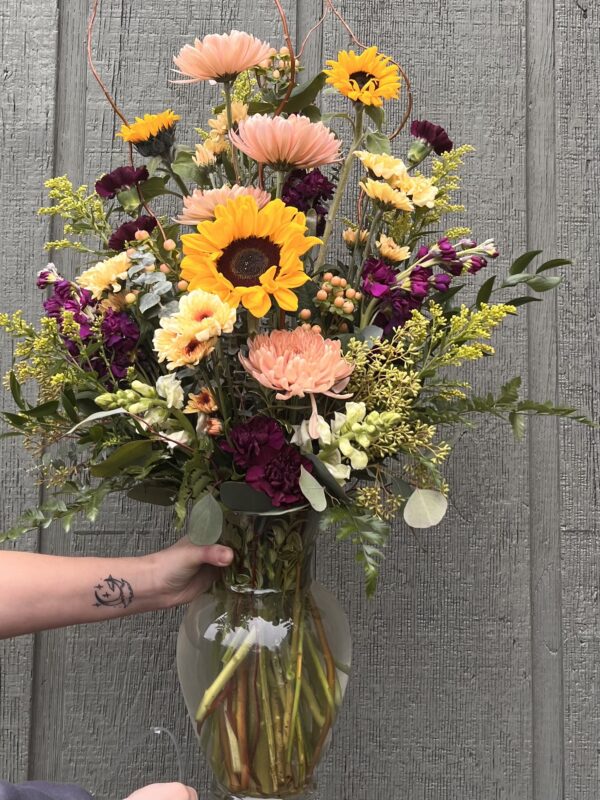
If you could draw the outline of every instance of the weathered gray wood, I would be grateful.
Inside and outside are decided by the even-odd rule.
[[[532,675],[533,800],[562,800],[564,793],[563,672],[561,601],[559,455],[558,424],[555,419],[536,419],[531,422],[529,438],[530,475],[529,482],[530,520]],[[556,245],[555,117],[554,4],[541,0],[527,5],[527,157],[528,247],[553,252]],[[557,402],[557,300],[555,296],[541,304],[533,304],[528,309],[529,363],[529,383],[531,396]]]
[[[348,699],[320,779],[322,797],[344,800],[483,800],[596,800],[598,783],[598,565],[598,433],[564,424],[559,441],[554,423],[535,423],[526,447],[513,445],[508,432],[488,422],[460,440],[448,470],[454,507],[442,527],[415,537],[398,525],[376,600],[365,605],[361,577],[350,552],[324,539],[319,566],[320,579],[340,596],[352,619],[356,662]],[[557,378],[561,400],[594,411],[599,374],[597,239],[599,20],[592,3],[555,0],[556,14],[545,0],[452,0],[397,4],[345,0],[340,7],[360,39],[398,57],[412,74],[417,98],[415,114],[447,125],[456,142],[471,141],[478,151],[465,170],[465,197],[476,237],[496,236],[506,260],[527,245],[575,257],[576,266],[555,307],[551,301],[505,326],[497,358],[470,370],[475,385],[484,392],[517,373],[527,376],[531,396],[555,399]],[[0,667],[0,776],[77,780],[103,800],[121,796],[140,783],[177,778],[171,747],[147,737],[151,725],[166,725],[184,746],[187,780],[203,788],[206,778],[178,690],[174,667],[175,636],[181,611],[37,636],[33,704],[31,700],[32,646],[26,637],[5,646]],[[125,162],[113,114],[85,69],[84,42],[88,0],[10,0],[0,11],[3,92],[0,96],[0,207],[7,246],[2,248],[3,308],[38,303],[31,264],[40,263],[48,226],[33,215],[42,198],[42,181],[52,172],[91,182],[100,172]],[[241,27],[280,44],[279,23],[272,0],[244,3],[103,0],[95,37],[98,66],[127,116],[172,107],[182,113],[181,138],[191,140],[215,91],[212,87],[173,87],[168,82],[172,53],[195,35]],[[50,531],[42,536],[42,550],[78,554],[144,554],[176,539],[167,514],[116,500],[93,529],[82,525],[76,537]],[[0,443],[5,524],[35,498],[35,487],[10,440]],[[330,17],[308,46],[302,59],[310,71],[350,41]],[[293,32],[300,41],[321,14],[321,0],[287,2]],[[563,758],[563,665],[566,754]],[[73,262],[60,256],[61,269],[75,269]],[[562,528],[562,633],[560,524]]]
[[[531,774],[528,526],[526,449],[513,446],[510,432],[489,422],[475,433],[464,435],[448,468],[454,508],[439,529],[414,537],[398,524],[382,577],[381,594],[369,605],[363,601],[360,578],[348,553],[331,548],[320,570],[329,587],[342,587],[343,600],[350,612],[355,640],[355,662],[348,701],[342,716],[331,757],[322,770],[323,796],[376,800],[399,797],[415,800],[500,797],[515,800],[531,797]],[[361,40],[401,59],[413,80],[417,102],[414,115],[447,125],[456,143],[471,142],[478,150],[465,169],[464,196],[469,205],[468,219],[477,238],[496,236],[506,264],[525,245],[525,8],[523,2],[425,2],[416,4],[344,3],[339,6]],[[501,343],[493,367],[483,364],[470,370],[477,388],[488,391],[516,373],[526,374],[526,357],[523,351],[524,320],[509,322],[498,336]],[[325,34],[325,57],[350,44],[346,33],[328,24]],[[407,135],[398,141],[399,154],[405,152]]]
[[[559,350],[558,369],[559,394],[566,403],[580,406],[598,419],[598,387],[600,383],[600,344],[598,320],[599,286],[595,249],[600,233],[600,218],[594,202],[600,175],[597,156],[600,141],[599,94],[600,15],[597,3],[559,1],[555,3],[556,85],[556,131],[557,235],[560,251],[575,260],[564,289],[560,294],[557,325]],[[600,562],[599,443],[598,431],[561,425],[561,445],[562,555],[565,748],[565,799],[586,800],[597,796],[600,783],[600,769],[598,759],[600,685],[598,679],[600,657],[598,587],[598,570]],[[565,180],[576,190],[565,192]]]
[[[54,97],[57,17],[55,0],[24,2],[9,0],[0,7],[0,217],[3,221],[2,272],[3,276],[2,311],[13,311],[21,307],[28,319],[34,319],[31,309],[38,307],[39,293],[35,286],[35,272],[45,264],[42,246],[48,235],[48,223],[36,217],[35,211],[43,197],[42,177],[51,174],[53,161]],[[26,778],[30,760],[29,749],[33,647],[33,637],[21,637],[13,641],[0,643],[0,777],[16,780]],[[32,460],[23,457],[13,439],[0,441],[0,525],[6,529],[25,508],[36,504],[39,492]],[[9,367],[12,349],[10,340],[2,335],[0,339],[0,371],[3,375]],[[36,549],[37,537],[33,534],[18,544],[21,549]],[[4,395],[1,407],[9,407],[8,399]]]

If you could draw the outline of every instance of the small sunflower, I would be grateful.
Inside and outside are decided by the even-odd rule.
[[[147,114],[142,118],[136,117],[135,122],[130,125],[122,125],[121,129],[117,136],[134,145],[140,154],[146,157],[163,155],[169,151],[174,142],[176,123],[182,118],[169,109],[157,114]]]
[[[394,208],[401,211],[410,212],[414,210],[414,206],[407,194],[401,190],[394,189],[387,183],[368,178],[360,183],[360,186],[368,197],[384,206]]]
[[[323,70],[327,76],[327,83],[332,85],[338,92],[355,102],[359,102],[365,105],[381,107],[384,100],[397,99],[400,91],[400,78],[398,66],[391,62],[390,58],[377,52],[377,48],[373,46],[358,54],[352,50],[339,52],[337,60],[330,60],[326,62],[330,69]]]
[[[305,215],[276,198],[260,209],[254,197],[243,195],[215,208],[215,219],[198,224],[198,233],[182,235],[184,258],[182,262],[182,277],[189,282],[189,290],[200,288],[217,295],[231,306],[243,305],[253,316],[259,318],[265,315],[271,307],[271,296],[285,311],[297,311],[299,297],[292,291],[310,279],[305,273],[301,257],[313,246],[320,243],[320,239],[308,236]]]

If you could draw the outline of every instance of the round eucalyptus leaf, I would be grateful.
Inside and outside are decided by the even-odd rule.
[[[189,529],[189,537],[192,542],[197,545],[202,546],[215,544],[219,539],[221,535],[223,526],[223,512],[220,504],[209,492],[198,499],[192,508],[190,516]]]
[[[448,505],[447,498],[439,492],[435,490],[417,488],[410,496],[404,508],[404,520],[410,527],[423,529],[437,525],[442,520],[446,513]]]

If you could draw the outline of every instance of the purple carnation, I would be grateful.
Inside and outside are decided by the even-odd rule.
[[[411,124],[411,135],[422,140],[426,143],[439,155],[446,152],[453,150],[453,143],[450,139],[446,131],[443,127],[430,122],[426,120],[414,120]]]
[[[255,464],[248,469],[246,476],[246,482],[255,489],[264,493],[270,498],[273,505],[277,507],[294,504],[304,500],[299,484],[300,475],[302,465],[308,472],[312,472],[313,466],[309,460],[302,456],[297,448],[289,444],[285,444],[279,449],[271,453],[269,448],[262,450]]]
[[[369,258],[363,263],[361,288],[364,293],[373,297],[379,298],[388,295],[392,288],[396,286],[396,271],[382,260],[377,258]]]
[[[335,187],[333,183],[326,178],[318,168],[309,171],[302,169],[293,170],[288,176],[283,187],[282,198],[284,204],[292,206],[303,212],[313,209],[317,216],[317,235],[321,235],[324,229],[327,210],[326,202],[332,198]]]
[[[128,242],[134,241],[136,232],[142,230],[151,233],[157,225],[156,218],[145,215],[143,215],[134,220],[124,223],[114,231],[109,240],[108,245],[111,250],[120,251],[125,250]]]
[[[235,465],[244,471],[252,464],[264,453],[272,453],[281,449],[286,443],[283,430],[277,421],[270,417],[262,415],[256,415],[247,422],[233,427],[230,432],[230,442],[220,445],[224,451],[233,454]]]
[[[146,167],[135,168],[130,166],[124,166],[116,169],[111,172],[106,174],[95,183],[95,192],[101,197],[107,199],[112,199],[120,192],[124,190],[129,189],[149,179],[149,174]]]

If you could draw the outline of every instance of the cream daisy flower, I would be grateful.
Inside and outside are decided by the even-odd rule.
[[[359,234],[357,228],[346,228],[342,234],[343,241],[350,247],[354,247],[358,235],[361,243],[365,243],[368,239],[369,231],[364,229],[362,229]]]
[[[208,120],[208,124],[214,134],[223,137],[228,133],[229,128],[226,108],[215,117]],[[235,125],[240,121],[248,117],[248,105],[238,101],[233,101],[231,107],[232,123]]]
[[[158,355],[159,362],[167,361],[168,369],[197,364],[213,350],[216,338],[223,333],[232,332],[236,318],[236,310],[214,294],[198,289],[183,295],[179,302],[179,310],[170,316],[162,318],[154,336],[154,348]]]
[[[406,246],[400,246],[395,242],[393,238],[382,233],[377,241],[377,245],[381,257],[393,262],[401,262],[407,260],[410,255],[410,248]]]
[[[405,191],[393,189],[389,184],[369,178],[360,182],[361,188],[371,199],[383,205],[403,211],[410,212],[415,209]]]
[[[124,280],[127,276],[127,271],[131,262],[124,251],[116,256],[110,258],[97,264],[84,272],[76,279],[77,283],[85,289],[89,290],[95,299],[101,299],[103,294],[108,291],[118,292],[122,289],[120,281]]]
[[[410,179],[412,184],[409,189],[404,189],[410,196],[415,206],[422,207],[433,208],[435,204],[435,199],[439,191],[437,187],[433,185],[431,181],[424,176],[417,176]]]
[[[365,151],[356,151],[355,155],[361,162],[366,169],[375,176],[391,183],[403,181],[409,177],[407,168],[403,161],[388,154],[376,154]],[[401,185],[393,188],[403,188]]]
[[[198,143],[195,148],[195,153],[192,159],[197,166],[201,168],[208,167],[214,165],[216,160],[215,154],[204,144]]]

